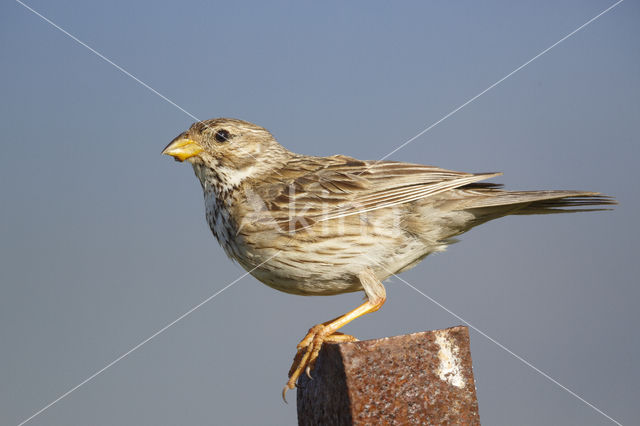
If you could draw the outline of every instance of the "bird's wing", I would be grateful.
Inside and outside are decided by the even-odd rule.
[[[290,177],[264,186],[260,189],[262,198],[270,211],[283,220],[285,211],[288,216],[304,216],[306,221],[319,222],[363,213],[379,209],[395,206],[435,195],[456,188],[496,176],[501,173],[474,174],[452,171],[430,166],[397,162],[366,162],[343,156],[335,156],[319,159],[304,157],[290,162],[280,176]]]

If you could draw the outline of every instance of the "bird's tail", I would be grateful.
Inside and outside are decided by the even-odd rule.
[[[510,215],[524,215],[547,214],[610,210],[612,205],[618,204],[614,198],[596,192],[563,190],[519,191],[507,191],[502,189],[502,184],[476,182],[450,190],[432,203],[440,212],[443,222],[440,227],[442,232],[436,238],[450,243],[452,238],[488,221]]]
[[[606,207],[617,204],[616,200],[612,197],[595,192],[556,190],[532,191],[512,191],[492,190],[486,192],[481,196],[471,200],[469,204],[465,206],[465,210],[475,209],[504,210],[506,214],[528,215],[533,214],[545,214],[609,210],[611,209]]]
[[[477,218],[483,221],[507,215],[521,215],[567,213],[574,212],[610,210],[610,206],[617,204],[616,200],[612,197],[595,192],[563,190],[517,191],[504,191],[499,184],[479,182],[467,185],[456,189],[462,193],[450,207],[451,210],[463,210],[473,213]]]

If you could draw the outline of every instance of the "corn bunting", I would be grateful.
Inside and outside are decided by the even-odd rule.
[[[278,290],[299,295],[331,295],[364,290],[367,301],[346,314],[312,327],[299,344],[284,392],[293,387],[303,370],[309,375],[323,342],[346,342],[356,338],[336,331],[355,318],[379,309],[387,298],[381,282],[389,276],[412,268],[430,253],[442,251],[459,235],[484,222],[507,215],[523,215],[595,210],[592,206],[616,204],[613,199],[595,192],[550,190],[536,191],[504,191],[499,184],[479,182],[497,176],[501,173],[464,173],[423,165],[387,161],[381,162],[363,161],[345,156],[315,157],[293,153],[282,147],[266,129],[245,121],[220,118],[196,123],[173,140],[162,152],[178,160],[190,162],[203,189],[207,221],[213,233],[227,254],[263,283]]]

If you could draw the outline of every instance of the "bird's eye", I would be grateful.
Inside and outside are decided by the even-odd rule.
[[[228,131],[224,129],[221,129],[216,132],[214,137],[216,141],[222,143],[222,142],[226,142],[230,139],[230,135]]]

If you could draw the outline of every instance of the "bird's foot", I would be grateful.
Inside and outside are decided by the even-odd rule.
[[[293,389],[302,372],[305,371],[308,377],[311,378],[311,371],[313,369],[320,350],[324,342],[335,343],[357,341],[356,337],[338,332],[331,332],[330,328],[323,324],[317,324],[309,330],[307,334],[300,342],[297,346],[297,351],[288,375],[289,379],[283,390],[283,398],[286,402],[285,396],[288,389]]]

